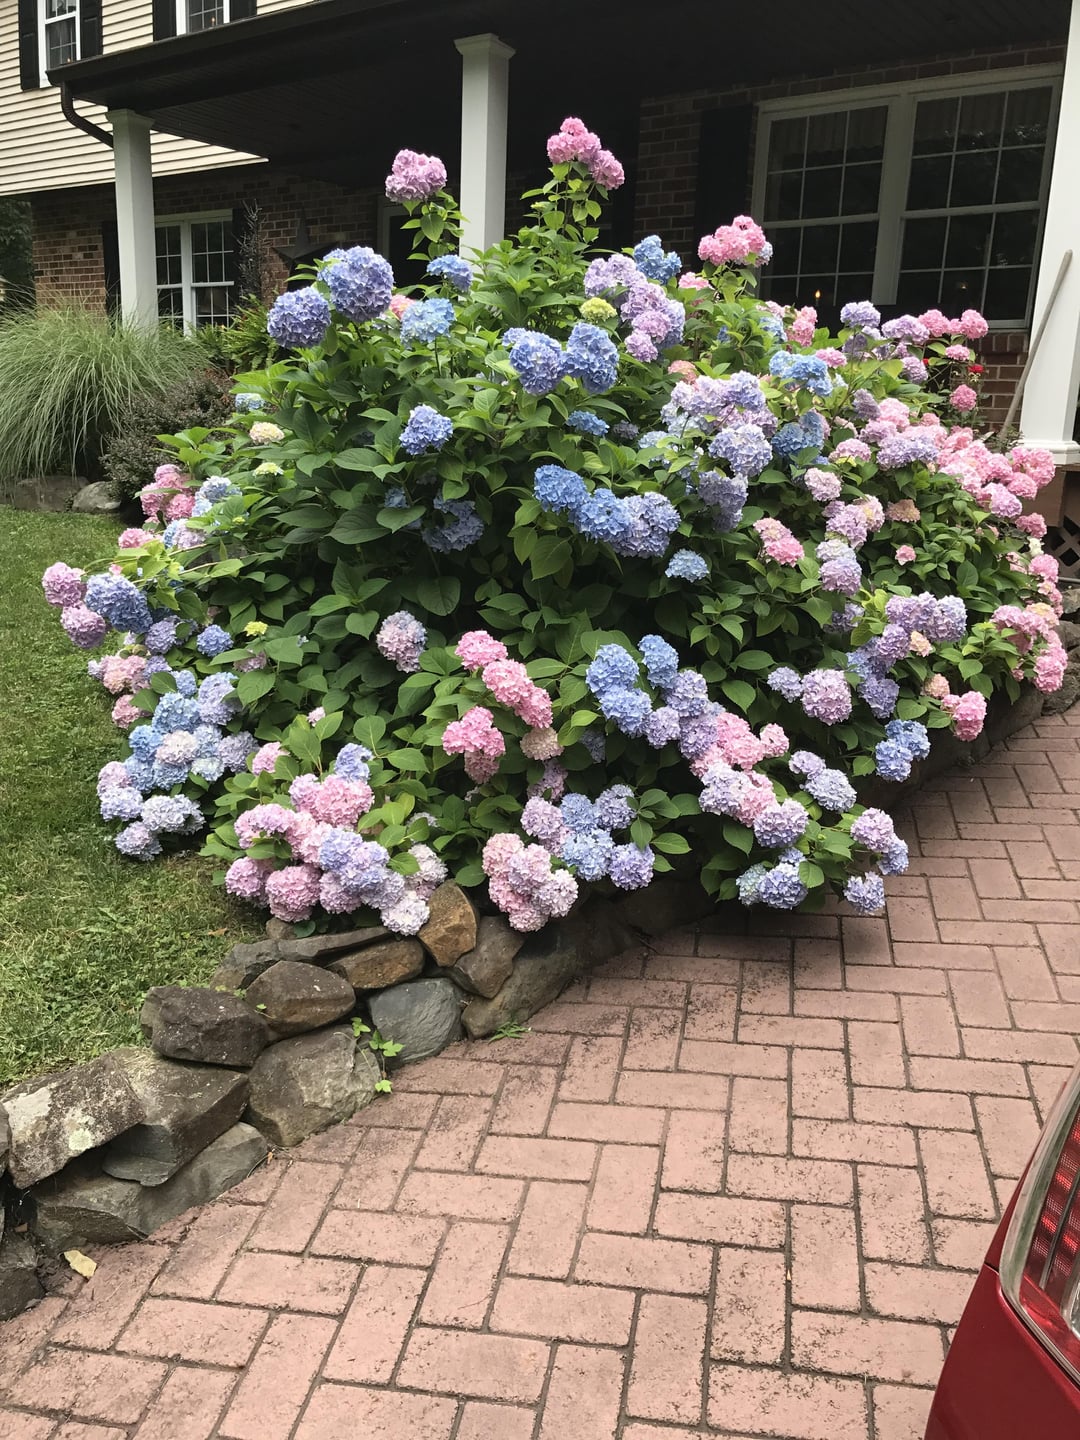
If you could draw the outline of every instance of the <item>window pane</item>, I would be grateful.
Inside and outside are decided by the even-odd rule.
[[[227,281],[227,259],[231,254],[231,248],[226,238],[224,221],[193,223],[191,227],[192,277],[194,284],[218,283]]]
[[[899,311],[917,314],[938,304],[940,288],[940,272],[914,271],[901,273],[898,283],[896,305]]]
[[[921,101],[917,104],[913,146],[913,153],[917,155],[924,154],[951,153],[954,146],[958,100],[956,96],[947,98]]]
[[[869,164],[849,165],[845,168],[841,214],[877,213],[881,168],[880,164]]]
[[[76,21],[74,16],[49,23],[45,26],[46,46],[47,51],[46,68],[51,69],[75,61],[78,57],[77,48]]]
[[[809,121],[807,136],[806,167],[833,165],[841,163],[844,157],[847,122],[847,111],[814,115]]]
[[[848,163],[882,160],[886,120],[888,111],[886,105],[854,109],[848,113],[848,127],[846,157]]]
[[[994,189],[999,156],[997,151],[958,154],[954,161],[950,202],[953,207],[992,204],[994,199]]]
[[[995,149],[999,146],[1004,114],[1005,94],[995,93],[965,96],[961,101],[956,147],[958,151],[968,150]]]
[[[226,21],[225,0],[187,0],[187,28],[189,32],[209,29]]]
[[[973,215],[953,216],[949,223],[945,262],[949,266],[985,266],[987,262],[992,215]]]
[[[944,208],[948,203],[952,158],[947,156],[912,158],[907,203],[907,208],[915,210]]]
[[[1006,113],[1002,143],[1006,146],[1021,144],[1036,144],[1044,146],[1047,135],[1052,91],[1048,88],[1029,88],[1012,92],[1007,98]]]
[[[992,270],[988,273],[985,306],[987,314],[996,319],[1024,320],[1028,314],[1031,279],[1031,267],[1016,267],[1018,268]]]
[[[803,179],[802,171],[778,173],[769,177],[766,199],[766,220],[787,219],[796,219],[800,216]]]
[[[842,225],[839,261],[839,271],[849,273],[864,270],[876,252],[878,225],[875,221]]]
[[[774,230],[770,233],[769,237],[774,247],[773,257],[769,267],[770,273],[780,275],[797,274],[799,267],[799,256],[802,231],[797,227]]]
[[[942,265],[947,224],[947,219],[942,218],[910,219],[905,222],[902,249],[901,268],[907,270],[937,268]]]
[[[837,259],[840,228],[838,224],[809,226],[804,230],[801,257],[801,268],[803,273],[820,272],[835,273]]]
[[[939,299],[940,307],[951,315],[960,313],[963,309],[971,307],[981,310],[984,273],[980,270],[970,270],[950,269],[944,272]]]
[[[197,327],[215,324],[227,325],[231,318],[231,288],[227,286],[197,287],[194,292],[195,308],[195,323]]]
[[[69,15],[74,16],[77,10],[77,0],[45,0],[44,14],[46,21]]]
[[[843,172],[842,167],[836,166],[807,171],[804,178],[802,209],[802,217],[835,216],[840,213],[840,195]]]
[[[181,231],[179,226],[161,226],[156,229],[157,280],[159,285],[180,285],[182,278],[181,243]]]
[[[1016,264],[1030,265],[1034,258],[1036,233],[1038,222],[1038,212],[1033,210],[1001,214],[996,217],[990,256],[991,263],[995,265]]]
[[[1040,147],[1025,147],[1006,150],[1001,152],[996,198],[999,204],[1038,200],[1041,183],[1044,150]]]
[[[158,289],[158,311],[160,319],[182,326],[183,320],[183,299],[181,289]]]
[[[770,145],[769,168],[773,170],[794,169],[801,169],[804,162],[807,122],[805,117],[775,121],[770,128]]]

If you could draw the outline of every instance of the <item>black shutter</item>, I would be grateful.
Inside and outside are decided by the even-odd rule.
[[[699,135],[699,153],[695,235],[712,232],[720,224],[726,224],[737,214],[746,213],[749,207],[751,187],[751,145],[754,115],[754,105],[748,104],[707,111],[702,117]]]
[[[102,27],[102,0],[79,0],[80,47],[79,52],[79,59],[87,59],[101,54],[103,50]]]
[[[20,87],[24,90],[41,88],[41,70],[39,54],[37,0],[18,0],[19,65]]]
[[[101,231],[106,312],[111,317],[117,316],[120,309],[120,269],[117,224],[114,219],[108,219],[102,222]]]
[[[152,0],[153,36],[155,41],[174,37],[177,33],[176,0]]]
[[[232,286],[233,310],[238,309],[242,299],[246,298],[246,292],[253,288],[252,277],[246,274],[244,264],[245,250],[250,241],[251,229],[251,216],[245,207],[239,206],[233,209],[230,229],[227,238],[229,242],[229,251],[226,262],[226,279]]]
[[[231,0],[229,7],[229,15],[230,21],[235,21],[256,16],[257,0]]]

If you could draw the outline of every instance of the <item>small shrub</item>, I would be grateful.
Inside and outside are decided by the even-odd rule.
[[[182,378],[160,394],[149,393],[135,399],[108,442],[103,461],[104,473],[113,484],[118,498],[133,501],[158,466],[172,457],[173,453],[156,437],[173,435],[197,427],[212,428],[223,423],[233,411],[229,379],[221,370],[204,370]]]
[[[168,326],[148,331],[118,323],[81,305],[40,305],[0,322],[0,483],[34,475],[69,473],[100,479],[102,451],[135,403],[149,395],[159,395],[206,364],[197,345]]]
[[[201,328],[195,337],[205,350],[209,362],[213,367],[229,372],[263,370],[281,355],[280,349],[267,332],[268,308],[261,302],[250,297],[228,326]]]

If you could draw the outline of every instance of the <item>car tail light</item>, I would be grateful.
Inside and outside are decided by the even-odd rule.
[[[1004,1244],[999,1271],[1003,1292],[1023,1321],[1074,1377],[1080,1380],[1080,1068],[1069,1080],[1053,1108],[1022,1184]]]

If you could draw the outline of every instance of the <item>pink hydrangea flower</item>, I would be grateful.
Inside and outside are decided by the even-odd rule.
[[[192,517],[194,509],[194,495],[189,491],[185,490],[173,495],[165,505],[164,516],[166,521],[181,520]]]
[[[352,781],[333,774],[325,777],[320,783],[318,793],[313,794],[305,809],[316,819],[334,826],[350,828],[369,810],[374,802],[374,795],[371,787],[366,781]]]
[[[922,657],[929,656],[931,649],[931,644],[929,640],[925,635],[918,631],[912,631],[910,636],[909,649],[909,653]]]
[[[872,453],[869,445],[860,439],[848,439],[841,442],[833,449],[829,456],[830,462],[835,462],[846,459],[862,463],[869,461]]]
[[[922,690],[922,695],[942,701],[950,694],[948,681],[942,674],[933,674],[925,681]]]
[[[68,566],[62,562],[57,562],[47,568],[43,574],[41,583],[47,604],[61,608],[81,605],[85,592],[85,580],[83,571]]]
[[[123,729],[128,729],[140,719],[146,716],[147,712],[135,706],[129,695],[121,695],[112,708],[111,717],[116,725]]]
[[[675,374],[688,385],[693,386],[698,377],[698,371],[692,362],[685,360],[673,360],[668,367],[668,373]]]
[[[242,849],[248,849],[260,838],[279,836],[288,840],[296,821],[296,812],[276,802],[272,802],[254,806],[238,815],[234,823],[238,843]]]
[[[944,352],[945,357],[951,360],[966,363],[971,361],[973,357],[973,353],[967,345],[954,344],[947,347]]]
[[[439,158],[403,148],[395,157],[385,183],[385,193],[387,198],[398,203],[416,202],[429,199],[446,186],[447,174],[445,166]]]
[[[906,498],[890,503],[885,512],[887,519],[896,522],[916,523],[921,517],[921,513],[912,499]]]
[[[399,320],[408,308],[415,303],[414,298],[399,293],[393,295],[389,303],[388,308],[389,313]]]
[[[521,750],[530,760],[543,761],[555,758],[562,753],[563,748],[559,742],[555,731],[548,726],[529,730],[521,741]]]
[[[950,397],[951,402],[958,411],[963,412],[974,410],[977,404],[977,394],[971,387],[965,384],[960,384],[952,391]]]
[[[987,707],[985,698],[978,691],[970,690],[959,696],[949,696],[941,703],[952,712],[953,729],[959,739],[968,742],[972,741],[981,734],[985,721]]]
[[[1040,539],[1045,536],[1048,527],[1045,518],[1040,514],[1034,513],[1017,517],[1014,523],[1027,535]]]
[[[276,870],[267,877],[265,888],[266,900],[272,913],[276,918],[289,922],[307,920],[320,897],[320,871],[313,865],[293,865]]]
[[[973,341],[983,338],[988,332],[988,322],[979,312],[973,309],[965,309],[958,322],[954,322],[956,326],[954,333],[959,333],[969,340]]]
[[[145,681],[145,658],[137,655],[124,657],[115,655],[103,657],[99,678],[105,689],[112,695],[119,695],[123,692],[131,693],[142,688]]]
[[[689,271],[683,273],[680,277],[678,283],[679,289],[710,289],[711,285],[707,278]]]
[[[588,130],[583,121],[575,117],[567,117],[561,124],[558,132],[549,137],[546,148],[549,160],[552,164],[580,162],[591,163],[601,152],[601,142],[598,135]]]
[[[611,190],[621,187],[625,180],[625,169],[610,150],[602,149],[589,163],[590,174],[595,182],[606,189]]]
[[[944,335],[956,333],[951,327],[951,321],[938,309],[931,309],[917,317],[920,324],[925,327],[931,337],[938,338]]]
[[[230,865],[225,876],[225,890],[238,898],[252,902],[262,902],[265,898],[267,876],[273,873],[274,865],[272,861],[241,857]]]
[[[777,758],[787,753],[790,748],[790,741],[784,730],[778,724],[766,724],[760,732],[760,742],[765,748],[766,758]]]
[[[279,742],[270,742],[261,746],[253,755],[251,759],[251,770],[254,775],[267,774],[273,774],[279,758],[287,753],[284,745]]]
[[[730,225],[721,225],[710,235],[704,236],[699,243],[698,254],[702,260],[718,266],[727,263],[760,263],[762,258],[772,254],[762,228],[749,216],[736,216]]]
[[[897,562],[903,565],[914,561],[917,557],[915,549],[909,545],[902,545],[896,549],[896,558]]]
[[[155,538],[151,531],[142,528],[128,527],[120,533],[117,544],[119,548],[139,548]]]
[[[485,631],[477,630],[464,633],[455,647],[455,653],[468,670],[477,670],[495,661],[506,660],[509,654],[504,643],[496,639]]]
[[[1045,649],[1036,657],[1034,669],[1034,682],[1037,688],[1044,693],[1052,693],[1061,688],[1069,656],[1054,633],[1050,638]]]
[[[306,718],[309,724],[314,725],[325,718],[326,712],[324,706],[317,706],[307,713]]]
[[[765,517],[755,522],[754,528],[762,542],[763,550],[767,557],[782,565],[795,566],[804,556],[804,550],[802,545],[787,527],[777,520],[769,517]]]
[[[833,347],[822,347],[815,352],[816,357],[820,359],[830,368],[840,369],[847,364],[848,358],[843,351]]]
[[[787,329],[787,337],[791,343],[803,346],[808,346],[812,343],[817,320],[817,313],[815,307],[805,306],[796,311],[794,316]]]
[[[449,723],[444,731],[442,747],[447,754],[465,754],[476,752],[498,757],[505,753],[505,740],[500,731],[494,726],[492,712],[485,707],[475,705],[458,720]]]

